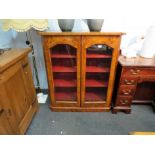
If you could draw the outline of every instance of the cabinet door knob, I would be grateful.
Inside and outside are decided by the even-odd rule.
[[[23,69],[27,67],[28,65],[28,63],[27,63],[23,65],[22,64]]]
[[[0,116],[4,111],[4,109],[0,109]]]

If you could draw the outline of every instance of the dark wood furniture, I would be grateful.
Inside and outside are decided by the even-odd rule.
[[[51,109],[54,111],[109,111],[110,109],[114,82],[117,63],[121,38],[122,33],[113,33],[91,32],[87,33],[67,32],[41,32],[38,34],[42,35],[43,41],[44,54],[46,66],[48,81],[49,88],[51,101]]]
[[[30,67],[28,60],[28,53],[32,50],[28,48],[29,49],[13,49],[4,53],[4,54],[0,55],[0,134],[24,134],[26,131],[34,115],[38,109],[38,105],[34,86]]]
[[[151,104],[154,108],[155,92],[155,58],[151,59],[141,58],[143,57],[133,58],[126,58],[122,56],[119,57],[118,73],[117,77],[119,78],[116,82],[116,90],[118,87],[117,96],[115,99],[115,104],[113,108],[113,113],[118,113],[116,112],[124,110],[127,114],[131,112],[131,105],[132,103],[139,104]]]

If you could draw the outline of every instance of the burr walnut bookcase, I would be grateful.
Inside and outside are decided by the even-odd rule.
[[[42,37],[44,51],[44,55],[47,73],[48,81],[51,103],[51,109],[54,111],[109,111],[111,106],[111,101],[116,70],[117,62],[119,54],[121,37],[123,33],[118,32],[111,33],[113,32],[86,32],[82,33],[76,32],[38,32]]]

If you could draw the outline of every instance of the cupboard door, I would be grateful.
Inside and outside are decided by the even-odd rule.
[[[16,125],[19,126],[20,124],[20,123],[24,117],[30,106],[28,100],[27,94],[26,91],[26,87],[24,83],[25,83],[24,74],[22,66],[19,61],[19,63],[18,63],[11,67],[3,73],[2,78],[2,87],[4,91],[3,92],[3,99],[2,101],[3,103],[10,112],[10,120],[15,121]]]
[[[53,36],[53,37],[46,39],[45,40],[45,44],[46,44],[44,49],[45,51],[45,55],[48,77],[49,84],[50,90],[50,94],[52,102],[52,107],[67,107],[67,106],[71,107],[80,106],[80,51],[81,45],[80,43],[81,41],[79,36],[62,36],[56,37],[58,36]]]
[[[82,77],[81,86],[81,102],[82,106],[87,107],[104,107],[109,105],[110,103],[111,98],[108,99],[109,95],[111,97],[113,81],[114,79],[114,68],[112,68],[113,65],[117,66],[113,62],[113,58],[115,55],[115,49],[114,51],[115,43],[112,37],[108,36],[83,36],[82,41],[82,66],[81,73]]]

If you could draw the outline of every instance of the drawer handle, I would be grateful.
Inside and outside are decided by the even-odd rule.
[[[120,103],[123,104],[127,104],[128,102],[128,100],[120,100]]]
[[[129,95],[131,92],[131,90],[126,90],[128,91],[123,90],[123,94],[125,95]]]
[[[135,75],[139,73],[141,71],[138,69],[136,70],[132,69],[130,70],[132,75]]]
[[[125,84],[130,85],[134,83],[134,80],[130,80],[130,81],[126,79],[124,80],[125,82]]]

